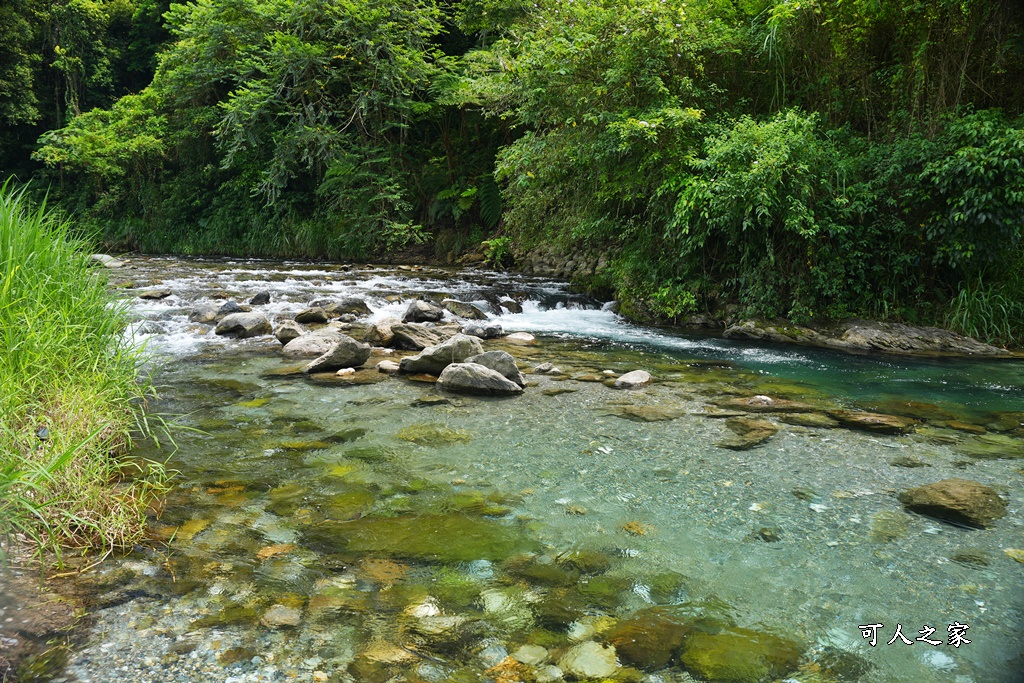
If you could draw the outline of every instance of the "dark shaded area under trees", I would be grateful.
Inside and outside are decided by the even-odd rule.
[[[612,268],[585,285],[613,290],[633,315],[670,320],[721,309],[806,322],[854,315],[942,324],[992,340],[1017,344],[1024,333],[1024,119],[1024,7],[1014,0],[809,0],[621,0],[527,3],[511,0],[199,0],[184,5],[148,0],[6,0],[0,7],[0,155],[4,171],[44,189],[113,248],[166,252],[367,259],[420,242],[442,257],[489,243],[494,259],[547,241],[575,251],[612,253]]]

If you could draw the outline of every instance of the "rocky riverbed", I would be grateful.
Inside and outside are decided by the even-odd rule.
[[[476,271],[154,259],[127,261],[114,280],[137,311],[136,338],[148,342],[161,395],[151,408],[182,424],[170,463],[181,474],[146,547],[93,571],[92,627],[63,674],[67,680],[90,681],[648,681],[932,681],[1009,683],[1020,668],[1024,570],[1021,536],[1024,372],[1015,364],[882,360],[679,336],[630,325],[555,281]],[[228,316],[255,314],[266,320],[253,334],[216,331]],[[136,457],[166,458],[168,453],[144,444]],[[966,625],[966,643],[951,644],[953,624]],[[862,631],[879,623],[875,645]],[[912,646],[894,637],[897,622]]]

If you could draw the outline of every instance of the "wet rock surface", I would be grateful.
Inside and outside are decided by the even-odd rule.
[[[898,498],[908,509],[947,521],[979,527],[987,527],[1006,515],[1007,505],[994,489],[971,480],[954,478],[914,488],[901,493]]]
[[[446,366],[439,376],[437,384],[441,390],[457,393],[498,396],[504,396],[522,393],[523,386],[507,378],[499,372],[483,365],[472,362],[454,363]]]
[[[400,371],[409,374],[425,373],[435,375],[439,375],[450,364],[463,362],[466,358],[483,353],[483,347],[478,339],[467,335],[458,334],[445,341],[425,348],[418,355],[403,358],[400,363]]]
[[[216,334],[242,339],[273,333],[273,329],[271,323],[264,314],[256,312],[246,313],[233,313],[220,320],[215,330]]]

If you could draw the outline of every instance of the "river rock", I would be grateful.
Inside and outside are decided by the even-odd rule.
[[[482,365],[474,363],[453,363],[445,367],[438,378],[437,385],[441,389],[457,393],[484,395],[512,395],[522,393],[523,387],[508,379],[498,372]]]
[[[809,427],[832,428],[839,426],[838,421],[824,414],[811,412],[806,413],[800,412],[794,413],[783,413],[777,419],[785,423],[800,426]]]
[[[422,300],[416,300],[411,302],[401,320],[406,323],[413,322],[435,322],[440,321],[443,317],[445,310],[435,304]]]
[[[189,315],[189,321],[194,322],[208,324],[215,322],[218,316],[218,307],[211,304],[199,304],[192,309]]]
[[[945,480],[911,489],[899,494],[898,499],[910,510],[933,517],[960,524],[983,528],[1006,515],[1007,503],[991,488],[971,480],[955,478]]]
[[[615,648],[611,646],[605,646],[593,641],[587,641],[570,648],[558,661],[558,666],[563,672],[580,679],[599,679],[611,676],[618,667]]]
[[[309,307],[296,314],[295,321],[304,324],[322,324],[328,322],[328,316],[325,310],[320,307]]]
[[[652,376],[647,372],[643,370],[637,370],[623,374],[614,381],[614,387],[618,389],[635,389],[644,387],[650,385],[653,380]]]
[[[348,314],[358,316],[372,315],[372,311],[364,299],[357,297],[347,297],[324,306],[324,310],[330,315],[337,315],[339,316]]]
[[[1013,355],[1008,351],[947,330],[931,327],[916,327],[903,324],[855,319],[838,324],[833,327],[819,330],[795,325],[787,322],[773,322],[757,320],[747,320],[726,329],[722,336],[732,339],[747,339],[800,344],[848,350],[866,350],[905,355],[1006,357]]]
[[[801,648],[794,642],[763,633],[738,628],[716,633],[693,633],[686,640],[680,659],[685,669],[706,681],[737,683],[757,683],[774,680],[795,669],[800,661]]]
[[[379,372],[387,374],[395,374],[399,372],[399,364],[390,360],[383,360],[378,362],[375,367]]]
[[[497,372],[522,387],[526,387],[526,379],[517,367],[515,360],[510,354],[504,351],[490,351],[472,356],[465,359],[464,363],[473,363],[481,365]]]
[[[503,340],[509,343],[525,345],[531,345],[537,343],[534,335],[524,332],[517,332],[504,336]]]
[[[424,348],[418,355],[401,359],[400,372],[411,374],[425,373],[435,375],[439,375],[450,363],[460,363],[471,356],[482,353],[483,349],[479,339],[465,335],[459,334],[439,344]]]
[[[344,334],[340,334],[340,339],[328,352],[317,358],[303,369],[303,373],[330,372],[346,368],[353,368],[364,364],[371,354],[371,347],[367,344],[358,341]]]
[[[458,317],[474,320],[486,320],[488,317],[486,313],[473,304],[452,299],[444,299],[441,306]]]
[[[371,345],[385,347],[390,345],[394,337],[393,326],[401,324],[401,322],[397,317],[389,316],[367,326],[363,340]]]
[[[772,423],[765,420],[741,417],[735,417],[726,419],[725,424],[736,435],[717,442],[717,446],[734,450],[744,450],[752,448],[765,442],[778,432],[778,427]]]
[[[509,298],[503,298],[499,300],[499,305],[509,313],[512,314],[521,314],[523,311],[521,304]]]
[[[398,349],[420,351],[428,347],[440,344],[443,340],[443,336],[431,328],[418,324],[409,324],[401,323],[392,325],[389,330],[392,336],[389,345]]]
[[[153,289],[142,292],[139,296],[140,299],[149,300],[161,300],[171,296],[171,291],[166,289]]]
[[[282,345],[286,345],[294,339],[306,334],[306,330],[297,321],[289,320],[281,323],[274,332],[275,336]]]
[[[286,355],[295,356],[320,356],[328,352],[346,336],[337,327],[329,326],[303,335],[287,343],[282,350]]]
[[[270,303],[271,299],[271,295],[269,291],[260,291],[250,299],[249,304],[254,306],[259,305],[265,305]]]
[[[549,655],[548,650],[542,646],[526,644],[518,648],[511,656],[517,661],[532,666],[538,666],[544,663],[548,659]]]
[[[271,323],[264,314],[257,312],[232,313],[219,322],[215,329],[215,334],[239,338],[248,338],[271,333],[273,329]]]
[[[605,635],[606,641],[613,645],[622,661],[642,669],[655,670],[665,667],[676,654],[687,636],[694,629],[687,626],[677,614],[666,608],[652,608],[639,611],[628,619],[616,623]]]
[[[839,422],[845,427],[886,434],[902,434],[913,431],[914,426],[919,423],[915,420],[910,418],[884,414],[844,410],[832,411],[828,414]]]
[[[503,331],[501,325],[495,323],[491,323],[483,325],[476,323],[469,323],[462,327],[461,333],[470,336],[474,336],[483,339],[493,339],[503,336]]]
[[[260,621],[262,625],[271,628],[296,627],[301,623],[301,611],[284,605],[276,604],[266,611]]]
[[[219,318],[236,313],[247,312],[246,309],[233,300],[229,300],[220,306],[217,313]]]
[[[113,269],[124,267],[124,262],[106,254],[92,254],[88,257],[90,262],[90,263]]]

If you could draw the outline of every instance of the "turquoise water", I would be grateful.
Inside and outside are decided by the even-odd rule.
[[[1004,551],[1021,548],[1022,461],[1011,457],[1021,438],[1011,413],[1024,410],[1022,365],[1014,362],[912,361],[690,338],[628,324],[556,283],[486,273],[371,269],[342,272],[328,266],[153,260],[130,274],[134,292],[159,279],[176,296],[137,307],[162,389],[152,411],[177,417],[176,488],[152,530],[153,542],[119,565],[140,597],[100,610],[95,631],[68,670],[82,681],[115,680],[544,680],[553,665],[572,678],[572,653],[584,643],[616,646],[613,668],[592,680],[1019,681],[1024,599],[1024,566]],[[524,298],[524,313],[497,317],[507,331],[532,331],[540,343],[524,346],[488,341],[484,347],[509,350],[526,372],[543,361],[559,366],[560,375],[527,374],[532,385],[516,399],[440,396],[431,384],[361,370],[354,378],[302,377],[272,338],[230,342],[187,320],[188,307],[217,291],[248,297],[263,287],[272,291],[271,316],[293,314],[314,297],[365,295],[377,319],[400,311],[417,292],[441,292],[484,304],[491,293]],[[883,409],[922,418],[917,428],[902,436],[787,423],[778,415],[765,415],[780,431],[755,449],[736,451],[715,445],[732,434],[707,406],[755,394],[800,401],[813,413],[839,408]],[[895,497],[901,490],[952,477],[972,479],[995,488],[1008,503],[1008,514],[986,530],[964,529],[905,511]],[[622,373],[642,367],[656,376],[656,384],[631,393],[607,387],[603,371]],[[898,623],[912,642],[927,625],[943,645],[887,643]],[[520,664],[509,658],[526,645],[545,650],[544,662]],[[970,644],[948,646],[947,626],[968,623]],[[861,636],[860,624],[884,623],[874,648]],[[142,445],[137,456],[163,459],[168,453]],[[1002,458],[980,458],[994,436]]]

